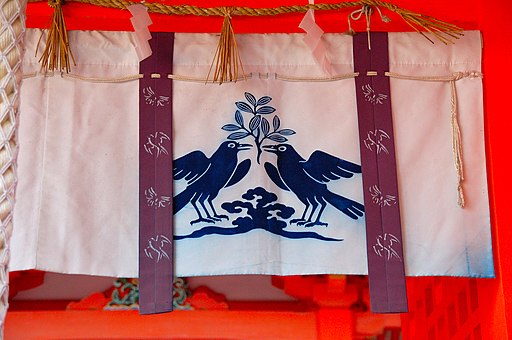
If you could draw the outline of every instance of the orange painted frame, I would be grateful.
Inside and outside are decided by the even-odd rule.
[[[496,279],[482,279],[477,282],[479,298],[482,302],[482,338],[487,339],[506,339],[512,332],[512,249],[507,245],[512,236],[512,209],[508,208],[510,185],[508,165],[509,149],[508,136],[512,127],[508,113],[507,96],[508,90],[507,67],[512,58],[512,30],[508,23],[508,16],[512,8],[512,3],[507,0],[484,1],[480,0],[432,0],[421,2],[410,0],[394,0],[395,4],[411,10],[424,13],[457,24],[466,29],[478,29],[482,31],[484,40],[483,59],[486,146],[493,240],[496,274]],[[72,4],[66,5],[65,11],[70,29],[96,29],[131,30],[127,12]],[[297,27],[301,17],[297,15],[286,15],[274,18],[234,18],[234,28],[238,33],[250,32],[299,32]],[[212,18],[168,17],[153,15],[154,24],[151,29],[157,31],[165,30],[183,32],[219,32],[221,23],[221,18]],[[346,12],[341,13],[317,13],[317,21],[324,30],[329,32],[346,30]],[[44,3],[27,5],[27,27],[44,27],[48,23],[50,11]],[[393,31],[410,29],[392,15],[393,23],[385,25],[374,19],[372,26],[373,30],[388,30]],[[206,3],[200,0],[194,0],[187,3],[205,6],[232,5],[251,5],[249,1],[239,0],[224,1],[218,0],[211,0]],[[293,0],[263,0],[258,2],[258,7],[270,7],[299,3]],[[415,289],[414,284],[422,278],[409,280],[408,290]],[[356,23],[355,30],[363,30],[362,23]],[[183,0],[164,3],[180,4]]]

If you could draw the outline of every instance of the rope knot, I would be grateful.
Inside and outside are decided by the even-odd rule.
[[[223,14],[225,18],[231,19],[231,15],[234,9],[233,7],[221,7],[221,11]]]
[[[453,81],[457,81],[464,78],[481,78],[483,77],[482,73],[481,73],[477,71],[467,71],[463,72],[455,72],[451,75],[453,75]]]
[[[61,6],[65,4],[65,0],[48,0],[48,4],[51,8],[55,8]]]
[[[470,72],[454,72],[453,75],[453,80],[456,81],[457,81],[464,78],[469,77]]]
[[[371,49],[370,32],[370,20],[371,16],[374,12],[374,7],[380,15],[382,22],[387,23],[391,22],[391,19],[387,16],[382,14],[381,10],[378,6],[378,2],[371,0],[363,0],[362,2],[363,4],[361,8],[356,10],[349,14],[348,19],[348,30],[346,33],[354,36],[355,32],[352,28],[351,24],[351,20],[358,21],[364,14],[366,21],[366,29],[368,36],[368,48]]]

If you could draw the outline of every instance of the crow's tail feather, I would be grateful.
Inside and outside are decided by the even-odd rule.
[[[358,218],[363,216],[364,212],[364,206],[357,202],[346,198],[331,192],[323,197],[326,201],[353,219],[357,220]]]
[[[190,202],[194,194],[194,192],[186,189],[182,192],[174,197],[173,200],[173,214],[175,214],[181,210],[184,206]]]

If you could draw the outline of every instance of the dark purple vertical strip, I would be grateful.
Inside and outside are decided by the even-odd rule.
[[[355,71],[360,73],[355,79],[358,114],[366,226],[368,267],[370,291],[371,311],[378,313],[407,312],[407,301],[402,241],[394,140],[389,77],[383,74],[389,70],[388,39],[387,33],[371,33],[371,51],[368,47],[368,37],[366,33],[354,35],[353,47]]]
[[[140,63],[140,71],[143,76],[139,83],[139,269],[139,302],[141,314],[148,314],[172,311],[173,299],[173,263],[172,188],[172,81],[166,76],[172,72],[174,33],[152,33],[150,44],[153,54]]]

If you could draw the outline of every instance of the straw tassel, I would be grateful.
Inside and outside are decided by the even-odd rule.
[[[355,33],[351,26],[351,19],[356,21],[360,19],[364,13],[367,24],[368,33],[370,29],[370,19],[374,7],[378,11],[383,22],[389,22],[390,18],[382,14],[380,8],[385,8],[397,14],[413,29],[433,44],[435,42],[422,31],[423,30],[431,34],[436,38],[445,44],[454,43],[454,40],[464,35],[462,29],[456,25],[444,22],[433,17],[413,12],[399,7],[393,4],[379,0],[363,0],[352,3],[345,3],[352,6],[362,5],[361,9],[356,10],[348,15],[348,25],[349,29],[346,33],[353,35]]]
[[[213,82],[217,82],[221,84],[226,81],[230,82],[237,81],[239,77],[239,71],[245,79],[242,63],[240,58],[237,44],[231,20],[231,14],[233,9],[229,7],[222,7],[222,11],[224,14],[224,18],[219,41],[207,78],[210,79],[210,75],[213,67],[215,66],[213,77]]]
[[[435,42],[427,36],[421,29],[422,29],[430,33],[445,44],[455,43],[453,39],[457,39],[464,35],[462,29],[457,26],[456,25],[444,22],[433,17],[417,13],[404,9],[392,4],[378,0],[362,0],[361,2],[369,6],[376,6],[386,8],[398,14],[408,25],[433,44]]]
[[[42,70],[49,71],[59,70],[58,71],[69,73],[71,60],[75,66],[75,61],[69,45],[69,41],[62,9],[62,5],[64,4],[64,0],[49,0],[48,5],[54,9],[49,30],[48,31],[45,48],[39,60],[41,63]],[[37,50],[44,34],[44,32],[39,39]]]

